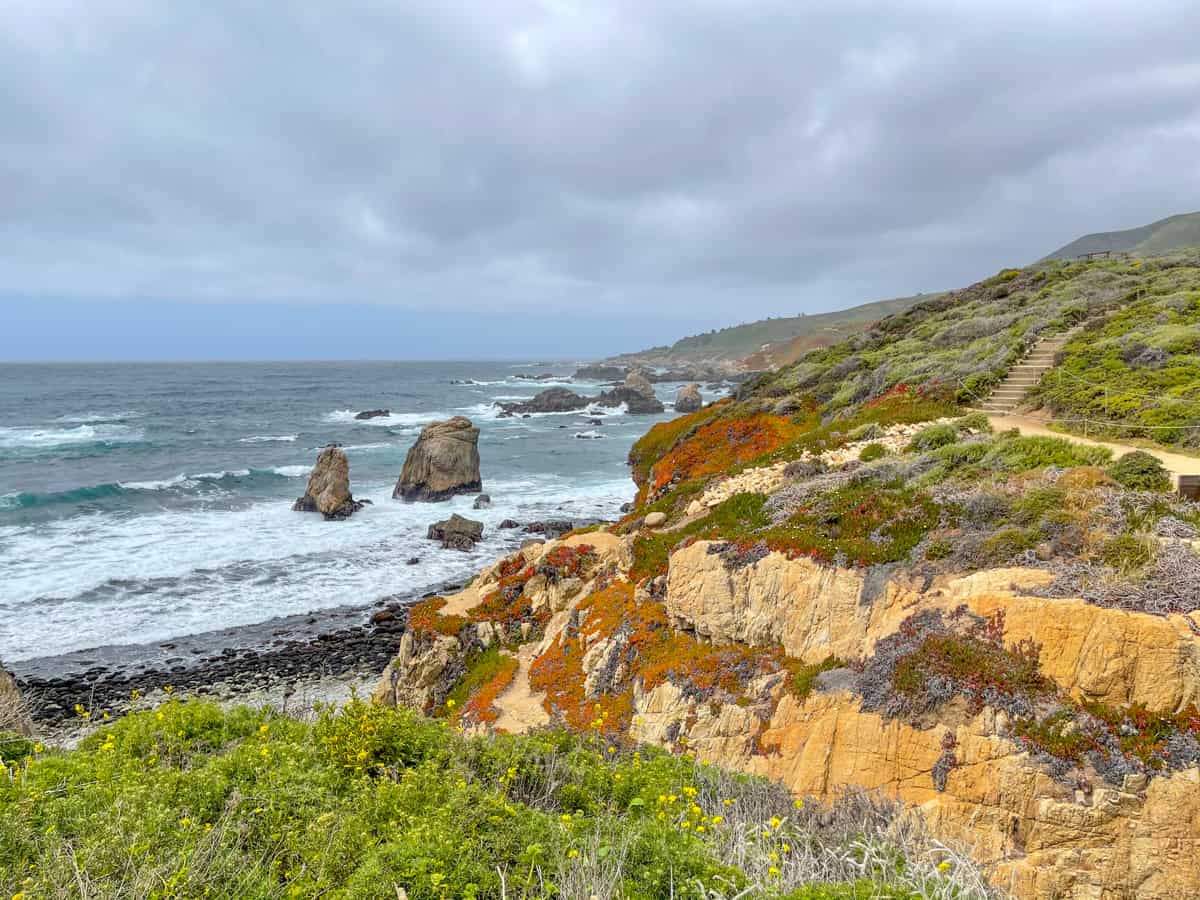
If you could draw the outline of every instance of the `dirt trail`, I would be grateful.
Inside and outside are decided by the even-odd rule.
[[[1172,475],[1173,481],[1177,484],[1179,475],[1200,475],[1200,458],[1174,453],[1156,448],[1135,446],[1118,442],[1094,440],[1066,432],[1051,430],[1044,421],[1025,416],[1009,414],[1003,415],[989,415],[989,419],[996,432],[1016,428],[1023,434],[1049,436],[1062,438],[1084,445],[1104,447],[1113,451],[1114,457],[1137,450],[1141,450],[1158,458]]]
[[[518,734],[548,724],[550,720],[544,708],[540,695],[535,695],[529,681],[530,666],[536,656],[537,642],[522,645],[517,655],[519,667],[508,687],[497,698],[494,703],[499,715],[492,725],[511,734]]]

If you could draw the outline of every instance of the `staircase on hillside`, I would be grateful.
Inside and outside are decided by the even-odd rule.
[[[1004,414],[1013,412],[1032,388],[1036,385],[1044,374],[1054,367],[1056,355],[1083,325],[1077,325],[1066,331],[1039,341],[1023,359],[1012,367],[1008,374],[979,406],[982,410],[989,413]]]

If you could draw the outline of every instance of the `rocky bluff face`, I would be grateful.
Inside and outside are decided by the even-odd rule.
[[[297,511],[321,513],[326,519],[333,520],[346,519],[363,507],[364,503],[354,500],[350,490],[349,463],[344,451],[338,445],[329,445],[320,452],[307,484],[305,494],[295,502],[293,509]]]
[[[457,416],[449,420],[432,423],[424,428],[408,454],[392,497],[408,502],[435,502],[444,501],[458,494],[480,492],[482,488],[478,447],[479,430],[467,417]]]

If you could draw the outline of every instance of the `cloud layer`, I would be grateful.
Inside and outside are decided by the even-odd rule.
[[[0,17],[0,304],[62,297],[109,304],[126,300],[379,304],[427,312],[590,310],[617,317],[679,320],[678,333],[766,315],[827,308],[963,283],[1008,264],[1027,262],[1086,231],[1128,227],[1200,205],[1200,59],[1195,52],[1200,6],[1190,0],[967,3],[758,0],[395,0],[289,3],[8,0]],[[631,333],[630,345],[675,335]]]

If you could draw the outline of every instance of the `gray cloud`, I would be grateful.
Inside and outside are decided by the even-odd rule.
[[[682,317],[680,330],[951,286],[1038,256],[1085,231],[1125,227],[1200,206],[1200,65],[1194,52],[1200,9],[1192,0],[1127,2],[797,3],[792,0],[435,0],[194,4],[123,0],[6,0],[0,13],[0,292],[9,297],[135,298],[377,303],[429,310],[581,309]]]

